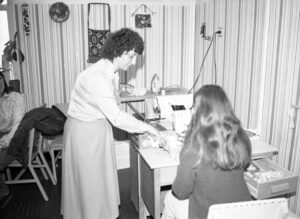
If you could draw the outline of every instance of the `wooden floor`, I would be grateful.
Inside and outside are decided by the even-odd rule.
[[[43,186],[47,193],[49,197],[49,201],[44,201],[44,200],[36,184],[32,184],[10,185],[10,190],[13,196],[12,200],[0,211],[0,219],[64,219],[60,214],[61,183],[61,171],[58,171],[58,185],[53,185],[50,180],[42,180]],[[118,219],[137,219],[138,215],[130,199],[130,186],[129,169],[118,170],[121,201],[121,204],[119,210],[120,215]],[[56,168],[60,170],[60,166]]]

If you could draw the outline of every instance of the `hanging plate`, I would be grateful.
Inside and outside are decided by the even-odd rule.
[[[67,20],[70,14],[70,11],[68,6],[62,2],[57,2],[53,4],[52,4],[49,10],[49,14],[52,20],[56,22],[61,23]]]

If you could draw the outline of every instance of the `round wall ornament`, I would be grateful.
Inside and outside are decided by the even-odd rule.
[[[68,6],[62,2],[57,2],[53,4],[52,4],[49,10],[49,14],[52,20],[56,22],[61,23],[67,20],[70,14],[70,11]]]

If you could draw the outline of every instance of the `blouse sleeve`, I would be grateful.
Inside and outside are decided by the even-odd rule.
[[[9,107],[11,110],[11,114],[10,119],[11,117],[10,126],[11,127],[7,127],[9,131],[8,132],[8,133],[3,136],[0,140],[0,146],[3,148],[8,147],[10,142],[22,119],[25,114],[26,108],[25,103],[25,99],[24,95],[14,92],[10,93],[10,94],[8,102],[11,104],[11,107]]]
[[[94,103],[95,101],[100,110],[111,123],[115,126],[131,133],[141,133],[146,132],[153,128],[149,125],[143,122],[138,120],[130,114],[121,110],[118,105],[116,97],[114,95],[112,83],[109,79],[104,80],[106,81],[102,81],[101,86],[97,86],[91,85],[92,91],[95,98]]]
[[[177,172],[175,180],[172,186],[172,190],[174,194],[179,200],[188,199],[191,194],[193,193],[194,189],[194,184],[195,184],[197,168],[194,167],[196,162],[197,162],[198,156],[192,153],[188,153],[181,157],[180,162],[180,163],[177,168]]]

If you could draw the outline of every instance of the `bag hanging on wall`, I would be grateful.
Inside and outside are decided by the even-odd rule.
[[[109,4],[103,3],[89,3],[88,6],[88,41],[89,51],[87,63],[94,63],[98,61],[101,57],[101,50],[108,35],[111,31],[110,27],[111,19],[110,7]],[[107,25],[101,25],[96,22],[91,22],[95,20],[97,21],[98,20],[97,16],[102,16],[103,20],[103,23],[108,20],[108,27],[104,27]],[[103,13],[98,13],[100,8],[100,12],[105,12]]]

